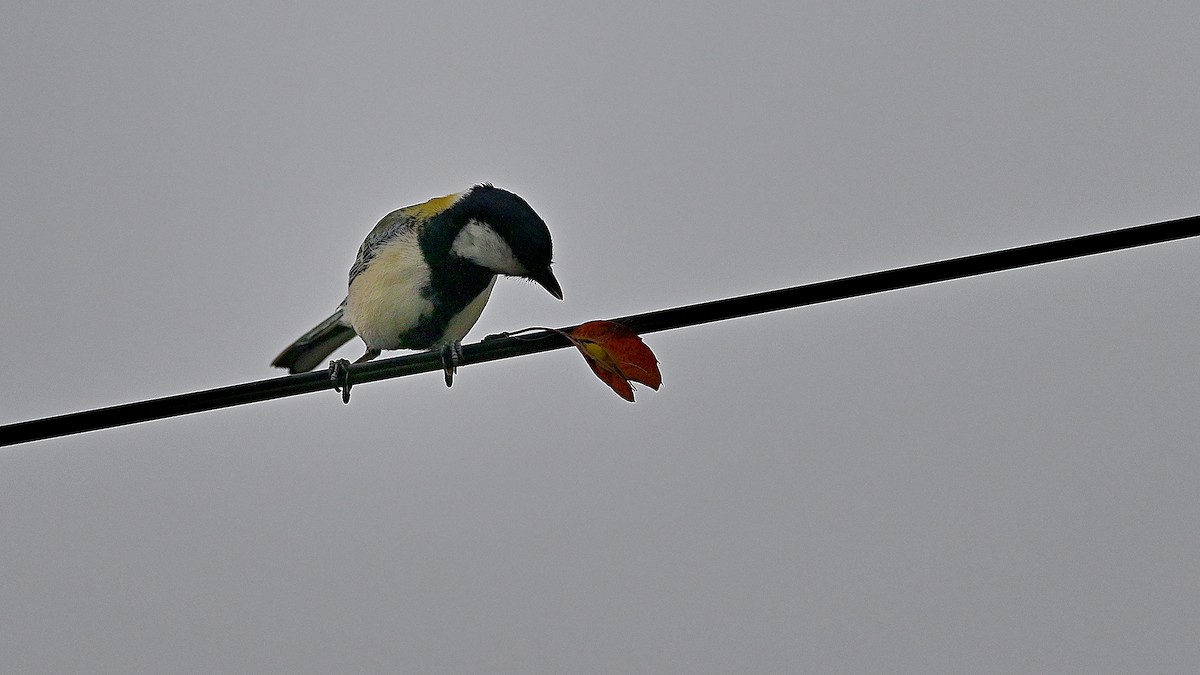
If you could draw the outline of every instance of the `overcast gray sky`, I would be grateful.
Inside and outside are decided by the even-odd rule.
[[[595,380],[577,354],[563,351],[465,368],[449,391],[437,373],[357,387],[348,407],[332,391],[0,450],[0,661],[8,672],[683,672],[1195,672],[1200,669],[1200,402],[1198,241],[1187,241],[648,336],[663,365],[664,386],[628,405]],[[523,195],[551,225],[564,303],[529,284],[501,280],[472,338],[531,325],[564,325],[1200,213],[1200,6],[1193,2],[1038,2],[990,3],[201,3],[8,3],[0,27],[0,311],[6,356],[0,415],[4,423],[270,377],[275,353],[337,306],[359,241],[387,211],[488,180]]]

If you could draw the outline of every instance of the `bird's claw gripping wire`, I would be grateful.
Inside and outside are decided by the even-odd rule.
[[[452,387],[453,379],[458,365],[463,361],[463,353],[460,341],[455,341],[451,344],[443,345],[441,352],[441,356],[445,377],[445,382],[447,387]]]
[[[344,405],[349,403],[351,387],[349,368],[351,364],[347,359],[339,359],[335,361],[330,361],[329,368],[330,377],[333,387],[336,391],[341,393]]]

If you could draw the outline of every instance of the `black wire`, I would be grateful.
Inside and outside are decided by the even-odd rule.
[[[995,272],[1196,236],[1200,236],[1200,215],[1186,218],[1009,249],[691,305],[612,319],[640,333],[649,333]],[[327,370],[276,378],[0,426],[0,446],[9,445],[319,391],[334,387]],[[461,366],[568,347],[570,342],[556,333],[545,331],[524,337],[499,337],[464,346]],[[358,384],[442,369],[441,353],[434,351],[352,365],[349,370],[351,383]]]

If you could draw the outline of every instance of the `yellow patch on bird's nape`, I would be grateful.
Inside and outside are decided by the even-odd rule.
[[[463,191],[434,198],[422,203],[402,209],[420,220],[426,220],[449,208],[470,191]]]

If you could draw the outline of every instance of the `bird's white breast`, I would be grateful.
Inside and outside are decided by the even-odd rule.
[[[376,349],[399,349],[399,337],[413,327],[422,316],[432,312],[433,306],[420,292],[429,283],[430,271],[422,256],[415,231],[401,233],[395,239],[380,247],[366,269],[357,276],[350,285],[344,315],[346,320],[369,346]]]
[[[475,298],[458,314],[453,317],[448,323],[441,342],[447,344],[462,340],[477,321],[489,299],[496,280],[494,275],[485,289]]]

